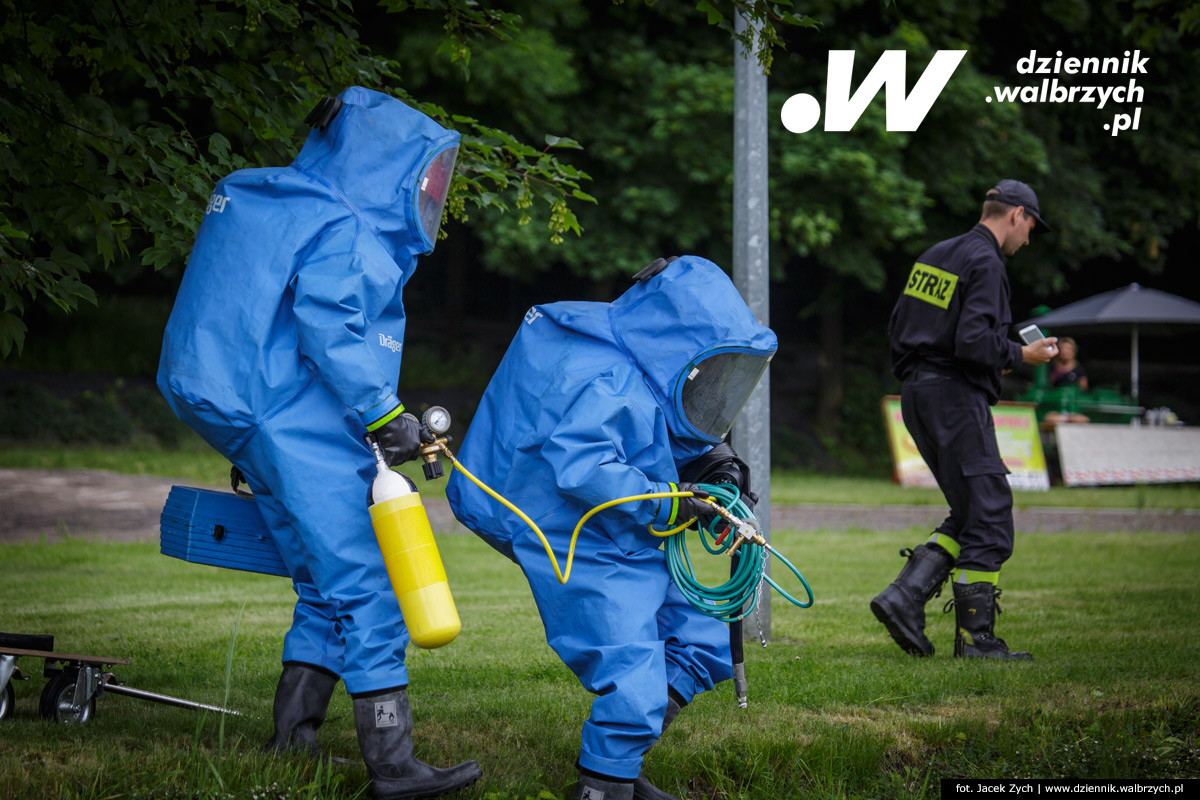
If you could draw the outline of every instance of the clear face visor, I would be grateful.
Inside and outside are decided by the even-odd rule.
[[[725,437],[769,364],[770,357],[752,353],[725,352],[718,353],[695,364],[684,378],[680,396],[681,409],[688,423],[704,435],[719,439]]]
[[[431,247],[437,240],[437,236],[449,187],[453,177],[458,148],[450,147],[438,153],[432,160],[418,181],[416,204],[418,220]]]

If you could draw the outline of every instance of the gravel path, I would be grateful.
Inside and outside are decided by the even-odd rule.
[[[119,541],[150,541],[159,539],[159,515],[171,486],[180,481],[91,470],[30,470],[0,469],[0,543],[60,540],[65,537]],[[941,522],[946,510],[941,506],[877,506],[805,504],[773,505],[771,509],[772,528],[806,530],[896,530],[915,526],[931,529]],[[1145,531],[1200,532],[1200,511],[1145,511],[1114,509],[1041,508],[1017,510],[1014,515],[1018,531]],[[424,502],[434,530],[465,532],[453,518],[446,501],[431,497]]]

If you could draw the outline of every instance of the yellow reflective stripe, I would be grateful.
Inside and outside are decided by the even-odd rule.
[[[990,583],[994,585],[998,585],[1000,571],[990,572],[964,570],[955,570],[955,583],[968,584],[982,582]]]
[[[957,541],[943,533],[934,532],[927,541],[927,545],[936,544],[948,552],[952,558],[957,559],[961,551],[961,547]]]
[[[383,417],[367,426],[367,432],[373,432],[404,412],[404,407],[402,402],[398,407]]]
[[[917,262],[913,266],[904,290],[903,294],[944,309],[948,307],[957,284],[958,276],[932,266]]]

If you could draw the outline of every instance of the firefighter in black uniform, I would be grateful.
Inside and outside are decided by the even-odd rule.
[[[1013,551],[1012,495],[998,448],[989,406],[999,400],[1000,376],[1022,364],[1045,364],[1058,352],[1053,337],[1022,346],[1007,338],[1012,320],[1005,260],[1028,242],[1029,233],[1037,224],[1045,227],[1033,189],[1018,180],[1003,180],[987,193],[980,221],[967,233],[934,245],[915,262],[889,322],[893,371],[902,382],[902,414],[906,426],[947,500],[950,514],[924,545],[900,551],[908,560],[896,580],[871,602],[871,609],[902,649],[917,656],[933,655],[934,647],[924,632],[926,602],[939,591],[954,567],[953,600],[957,621],[954,656],[1030,659],[1029,653],[1009,651],[1004,641],[994,635],[999,570]]]

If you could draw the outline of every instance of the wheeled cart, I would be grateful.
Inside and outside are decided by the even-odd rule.
[[[0,721],[12,715],[15,702],[14,681],[31,679],[16,665],[19,658],[43,658],[42,673],[48,680],[40,696],[39,711],[43,718],[69,724],[83,724],[94,716],[97,698],[107,691],[178,707],[240,715],[235,711],[128,687],[105,668],[114,665],[129,665],[129,659],[64,653],[53,651],[53,636],[0,633]]]

